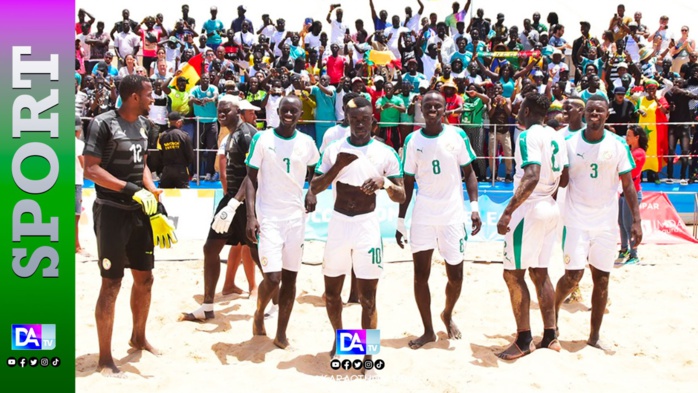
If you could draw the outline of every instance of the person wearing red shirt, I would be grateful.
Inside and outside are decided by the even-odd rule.
[[[90,14],[86,11],[84,9],[80,8],[78,12],[78,21],[75,25],[75,35],[79,35],[84,33],[86,35],[90,33],[91,27],[94,22],[95,22],[95,18]],[[86,23],[85,16],[87,16],[90,18]],[[83,29],[83,25],[85,25],[87,29]]]
[[[385,83],[385,79],[380,75],[373,76],[373,86],[366,87],[366,92],[370,95],[372,104],[374,109],[373,111],[374,117],[376,121],[380,121],[380,115],[381,111],[376,108],[376,104],[377,100],[385,95],[384,87]]]
[[[331,56],[328,57],[326,61],[327,73],[330,78],[330,84],[336,87],[338,86],[344,74],[349,71],[350,63],[346,57],[339,55],[339,44],[331,44],[330,48],[331,50]]]
[[[628,128],[626,136],[626,141],[630,149],[635,163],[635,167],[631,172],[632,177],[637,195],[638,204],[642,201],[641,185],[642,169],[646,160],[646,150],[648,146],[648,137],[645,131],[642,127],[636,125]],[[621,237],[621,249],[617,260],[622,261],[626,264],[634,264],[638,262],[637,247],[632,248],[630,242],[631,234],[630,230],[632,223],[632,216],[630,208],[622,192],[619,199],[619,213],[618,222],[620,227]]]
[[[457,94],[458,93],[458,89],[455,83],[451,80],[447,80],[441,87],[441,91],[446,101],[446,109],[445,114],[448,124],[458,124],[460,116],[460,111],[463,105],[464,101],[461,95]]]

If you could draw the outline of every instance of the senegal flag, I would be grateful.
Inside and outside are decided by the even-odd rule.
[[[364,53],[364,60],[368,65],[373,66],[373,65],[380,66],[384,66],[393,63],[396,59],[394,55],[391,51],[381,51],[370,49]]]
[[[176,85],[176,82],[179,77],[184,77],[188,79],[186,91],[190,91],[196,84],[200,80],[200,76],[202,72],[202,63],[203,59],[202,54],[198,54],[190,58],[188,62],[181,67],[181,73],[173,78],[171,83],[171,87]]]
[[[668,128],[666,115],[659,109],[659,104],[668,108],[668,104],[664,98],[651,100],[646,97],[641,97],[637,103],[637,109],[644,111],[645,115],[640,114],[638,123],[645,131],[648,137],[648,148],[646,154],[646,159],[643,170],[650,170],[656,172],[660,172],[664,165],[665,157],[659,157],[667,155],[667,146],[668,142],[667,138]]]

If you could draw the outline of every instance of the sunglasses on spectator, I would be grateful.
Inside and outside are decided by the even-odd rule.
[[[687,29],[681,29],[682,32],[686,32],[689,30]]]

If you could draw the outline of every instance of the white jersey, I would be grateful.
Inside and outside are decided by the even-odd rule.
[[[423,133],[423,129],[413,132],[406,137],[403,153],[403,169],[405,173],[414,176],[418,186],[417,194],[412,216],[412,223],[426,225],[447,225],[457,223],[463,223],[463,206],[464,202],[461,171],[461,167],[469,164],[477,158],[463,129],[448,125],[444,125],[440,134],[433,137],[428,136]]]
[[[568,137],[577,133],[580,131],[582,131],[587,127],[583,126],[581,129],[575,130],[571,130],[568,125],[558,131],[558,132],[562,133],[563,139],[565,139],[565,141]]]
[[[562,134],[547,126],[541,125],[535,125],[520,133],[515,156],[516,167],[522,169],[529,165],[534,164],[540,165],[540,176],[537,185],[526,201],[537,201],[553,195],[558,186],[562,171],[568,163],[565,143]],[[517,170],[514,179],[514,189],[518,188],[524,173],[524,170]]]
[[[583,132],[576,133],[566,140],[568,158],[569,162],[569,180],[563,217],[565,226],[585,230],[600,230],[617,229],[619,175],[630,172],[635,166],[634,162],[627,144],[622,138],[608,131],[604,131],[604,136],[600,141],[592,143],[585,140]]]
[[[397,153],[390,147],[381,142],[371,139],[366,145],[360,146],[355,146],[351,143],[349,137],[332,143],[322,154],[315,170],[316,175],[321,175],[328,172],[334,165],[340,152],[350,153],[359,157],[350,164],[342,169],[332,182],[333,190],[336,194],[336,182],[358,187],[362,186],[367,179],[375,177],[402,178],[402,171]]]
[[[256,212],[259,219],[275,221],[284,221],[302,218],[305,211],[303,199],[303,188],[308,166],[313,166],[318,162],[319,156],[315,143],[312,138],[296,130],[293,136],[287,139],[278,135],[275,129],[269,129],[263,132],[258,132],[252,139],[248,157],[245,162],[247,166],[259,170],[258,177],[258,190],[256,196]]]
[[[336,141],[346,138],[350,136],[350,127],[343,127],[340,123],[327,129],[323,137],[322,143],[320,149],[320,153],[324,152],[330,144]]]

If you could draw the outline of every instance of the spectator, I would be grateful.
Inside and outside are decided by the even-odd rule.
[[[672,71],[677,73],[681,70],[681,66],[689,61],[689,54],[694,54],[696,50],[696,44],[694,39],[688,37],[689,30],[688,26],[681,26],[681,36],[674,46],[670,47],[669,54],[673,57]]]
[[[494,95],[489,112],[489,117],[492,128],[489,137],[489,157],[495,157],[498,145],[501,145],[505,164],[505,182],[509,182],[513,181],[512,174],[512,163],[510,157],[512,157],[512,148],[511,139],[509,133],[509,128],[506,124],[511,116],[512,110],[511,101],[502,95],[502,87],[499,83],[495,85]],[[491,165],[493,177],[498,173],[494,164],[494,159],[492,158]]]
[[[394,85],[388,81],[384,86],[385,91],[383,96],[376,100],[375,107],[379,112],[380,118],[378,138],[397,151],[402,147],[402,141],[398,127],[400,120],[400,114],[408,111],[404,106],[403,101],[400,97],[394,95]]]
[[[637,115],[635,107],[632,102],[626,98],[626,88],[622,86],[618,86],[613,89],[613,99],[610,104],[608,121],[609,129],[617,135],[623,137],[626,135],[628,126],[627,123],[632,123],[637,121]]]
[[[77,15],[78,17],[78,21],[75,25],[75,31],[76,35],[85,33],[86,34],[90,34],[92,24],[95,22],[95,18],[92,15],[82,8],[80,8]],[[85,21],[85,16],[88,16],[90,19],[87,21]]]
[[[386,10],[381,10],[379,14],[377,15],[374,7],[373,0],[369,0],[370,10],[371,8],[371,14],[374,25],[374,31],[382,31],[386,29],[389,25],[387,21],[388,14]]]
[[[86,70],[92,70],[96,63],[103,60],[107,51],[109,50],[110,37],[104,30],[105,24],[101,21],[97,23],[97,31],[88,35],[87,39],[85,41],[90,47],[90,53],[89,60],[86,65]]]
[[[458,2],[454,2],[452,5],[452,9],[453,13],[445,17],[445,22],[447,26],[450,30],[450,35],[454,36],[457,32],[457,22],[462,22],[464,21],[471,4],[471,0],[468,0],[462,10],[460,10],[460,6]]]
[[[217,181],[218,179],[212,178],[216,173],[214,168],[215,152],[211,149],[217,149],[218,126],[217,121],[217,109],[218,91],[217,87],[211,84],[209,74],[201,74],[200,85],[193,88],[189,94],[189,100],[193,107],[194,116],[196,116],[199,124],[198,129],[198,148],[207,150],[203,152],[203,159],[199,173],[205,175],[205,181]]]
[[[136,62],[136,58],[132,55],[130,54],[125,56],[125,66],[121,67],[118,73],[118,78],[122,78],[128,75],[134,75],[135,73],[135,67],[137,66]]]
[[[146,27],[146,29],[140,29],[140,35],[143,52],[142,64],[145,69],[149,69],[152,62],[156,61],[157,57],[158,44],[164,34],[159,30],[155,29],[156,20],[151,16],[149,16],[144,19],[143,23]]]
[[[82,210],[82,189],[84,182],[83,178],[84,162],[84,158],[82,154],[85,144],[81,137],[83,125],[80,116],[76,115],[75,118],[75,181],[75,254],[80,253],[83,251],[80,244],[79,235],[79,222]]]
[[[548,27],[544,24],[540,23],[540,13],[536,12],[532,15],[532,22],[533,20],[532,27],[539,33],[546,32],[548,31]]]
[[[210,8],[210,12],[211,18],[205,22],[201,31],[201,34],[205,34],[206,39],[205,46],[214,50],[223,42],[220,35],[224,30],[223,22],[217,19],[217,15],[218,11],[216,6]]]
[[[187,4],[183,4],[181,8],[182,14],[182,21],[186,23],[190,29],[194,30],[195,28],[196,23],[195,19],[189,16],[189,7]]]
[[[239,5],[237,8],[238,17],[232,21],[231,26],[231,30],[236,33],[242,30],[242,23],[247,22],[250,31],[254,31],[253,25],[252,21],[246,18],[245,14],[247,10],[245,5]]]
[[[658,87],[658,83],[651,79],[645,81],[645,91],[646,95],[639,98],[637,104],[637,110],[640,116],[638,121],[640,124],[647,123],[665,123],[667,119],[666,116],[669,112],[668,104],[664,98],[658,98],[656,94]],[[661,136],[655,135],[648,135],[649,144],[656,146],[655,152],[658,156],[662,156],[666,151],[666,146],[662,146],[658,141],[666,140],[666,135]],[[658,173],[652,170],[646,170],[647,178],[648,182],[653,182],[660,184]],[[660,157],[657,160],[660,164],[664,158]],[[658,127],[657,130],[666,129],[666,127]]]
[[[126,56],[130,54],[136,57],[140,49],[140,38],[131,31],[130,24],[125,21],[124,20],[122,30],[116,36],[114,39],[114,49],[116,53],[119,67],[126,65],[124,62]]]
[[[648,147],[648,138],[643,128],[639,126],[633,126],[627,131],[626,141],[631,152],[632,157],[634,161],[634,168],[631,173],[632,178],[637,195],[638,204],[642,199],[641,174],[646,158],[646,151]],[[621,237],[621,249],[619,253],[618,260],[622,261],[626,264],[634,264],[639,262],[637,251],[637,245],[633,246],[631,242],[631,236],[632,216],[630,208],[622,192],[619,199],[619,213],[618,222],[620,227]]]
[[[484,94],[484,90],[480,87],[474,84],[470,84],[466,91],[462,108],[461,122],[463,123],[463,128],[470,141],[475,154],[479,158],[472,164],[478,181],[485,181],[486,175],[486,163],[484,150],[485,144],[485,134],[483,126],[484,122],[483,116],[487,110],[490,99]]]
[[[111,39],[115,42],[115,33],[120,33],[125,31],[123,27],[128,26],[130,31],[137,32],[139,24],[135,21],[130,18],[130,12],[127,8],[122,11],[122,21],[115,23],[113,28],[109,34]]]
[[[399,126],[400,140],[404,141],[407,136],[413,131],[417,129],[414,124],[415,105],[418,98],[418,94],[413,92],[413,85],[408,81],[403,78],[400,90],[400,94],[396,95],[402,100],[402,106],[407,109],[405,112],[401,112],[399,116]]]
[[[161,188],[189,188],[189,174],[188,167],[194,163],[194,154],[192,142],[187,133],[183,132],[180,128],[184,122],[180,113],[176,112],[172,112],[168,116],[170,128],[163,132],[159,138],[158,149],[162,151],[162,174],[159,186]]]
[[[669,150],[667,160],[667,169],[668,183],[673,183],[675,178],[674,173],[674,164],[677,144],[681,146],[681,155],[686,155],[690,149],[689,143],[691,135],[691,127],[688,123],[694,120],[690,110],[690,100],[698,100],[698,95],[693,94],[686,90],[687,84],[686,80],[682,79],[677,79],[673,87],[664,97],[669,105],[670,109],[670,119],[672,123],[684,123],[682,124],[669,124]],[[683,185],[687,184],[687,179],[688,159],[685,157],[680,157],[681,164],[680,183]]]

